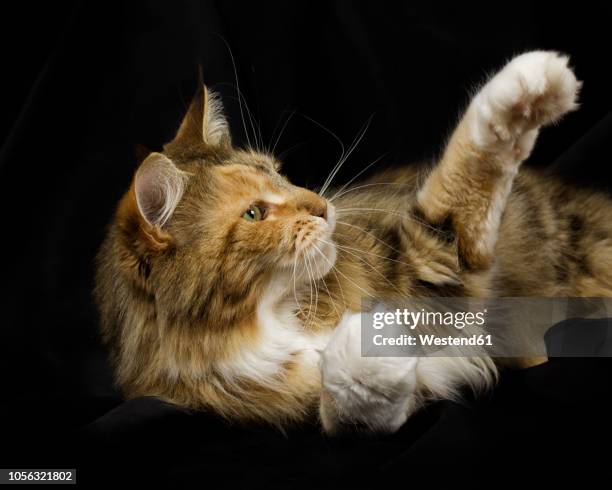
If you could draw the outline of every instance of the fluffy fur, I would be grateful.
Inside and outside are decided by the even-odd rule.
[[[478,390],[493,384],[497,369],[489,358],[364,358],[360,356],[357,312],[380,301],[419,296],[607,296],[612,294],[612,246],[611,202],[599,193],[571,189],[554,179],[518,169],[534,146],[540,126],[552,123],[575,108],[579,85],[565,58],[553,52],[531,52],[515,58],[482,87],[466,111],[436,166],[426,173],[413,167],[386,172],[355,188],[330,192],[328,199],[292,184],[279,174],[280,163],[270,155],[233,147],[219,101],[205,87],[196,95],[174,140],[144,160],[121,203],[98,257],[96,297],[100,309],[103,336],[111,349],[118,383],[128,397],[154,395],[183,406],[214,411],[235,421],[264,421],[281,427],[320,414],[324,428],[331,433],[346,424],[362,424],[374,430],[395,430],[428,399],[453,397],[464,384]],[[263,209],[264,219],[253,223],[241,217],[253,204]]]

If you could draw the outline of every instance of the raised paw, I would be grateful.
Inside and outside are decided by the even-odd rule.
[[[484,86],[473,101],[472,136],[476,144],[482,147],[495,147],[500,145],[516,150],[519,155],[531,150],[539,127],[557,121],[566,113],[576,109],[578,93],[581,85],[568,65],[568,57],[552,51],[533,51],[518,56],[513,59]]]
[[[346,313],[337,327],[328,345],[321,355],[321,369],[323,389],[320,413],[324,429],[329,433],[335,433],[342,424],[354,424],[363,425],[374,431],[387,432],[394,432],[405,422],[408,416],[416,407],[416,373],[417,359],[406,357],[361,357],[361,315],[357,313]]]

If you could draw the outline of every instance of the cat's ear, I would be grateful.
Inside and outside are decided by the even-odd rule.
[[[186,173],[182,171],[167,157],[160,153],[151,153],[143,161],[136,172],[129,190],[120,202],[117,212],[116,221],[119,229],[125,238],[125,242],[140,261],[146,261],[148,256],[152,253],[158,253],[168,248],[173,242],[173,238],[164,227],[169,219],[173,214],[184,192],[188,177]]]
[[[190,175],[180,170],[166,155],[154,152],[149,154],[142,162],[136,172],[129,190],[120,201],[115,218],[120,246],[119,258],[122,272],[142,288],[148,290],[148,281],[154,258],[172,248],[175,243],[174,238],[165,226],[174,212],[183,195],[189,176]]]
[[[176,135],[169,145],[180,147],[192,146],[204,144],[210,146],[230,146],[231,140],[228,123],[225,117],[222,103],[218,95],[208,89],[200,78],[197,91],[190,104],[186,114],[183,119]]]
[[[145,222],[151,226],[162,228],[173,213],[183,194],[188,175],[179,169],[169,158],[162,154],[153,152],[142,162],[135,175],[133,185],[133,191],[138,210]]]

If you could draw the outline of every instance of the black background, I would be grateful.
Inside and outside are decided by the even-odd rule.
[[[546,166],[578,184],[608,188],[612,181],[609,141],[612,134],[612,71],[609,66],[611,10],[603,5],[491,3],[487,7],[459,4],[453,6],[387,2],[240,2],[66,2],[1,6],[2,85],[0,93],[0,170],[2,222],[1,256],[3,263],[0,327],[0,405],[5,454],[1,466],[108,466],[127,456],[156,463],[157,473],[187,482],[204,480],[209,473],[220,474],[229,482],[253,485],[299,484],[415,472],[426,462],[464,463],[472,469],[453,477],[470,481],[481,473],[477,462],[494,460],[509,470],[534,466],[543,477],[573,471],[596,474],[604,470],[594,443],[609,440],[609,362],[602,360],[555,360],[546,366],[504,376],[499,390],[477,403],[441,403],[433,405],[392,438],[330,441],[317,436],[317,428],[307,428],[285,437],[265,429],[229,428],[212,417],[190,416],[146,399],[120,406],[97,334],[97,319],[91,298],[93,257],[119,198],[126,189],[135,168],[134,148],[137,143],[156,150],[173,135],[194,89],[199,63],[208,85],[222,94],[236,144],[255,139],[249,122],[243,123],[237,101],[236,75],[262,141],[283,159],[285,172],[296,184],[319,187],[342,152],[331,131],[347,146],[371,117],[370,127],[336,179],[342,184],[383,154],[385,158],[373,168],[435,158],[469,98],[470,91],[513,55],[531,49],[556,49],[570,54],[578,77],[584,81],[582,108],[556,127],[544,131],[528,164]],[[74,433],[97,419],[76,441]],[[119,410],[98,419],[114,406]]]

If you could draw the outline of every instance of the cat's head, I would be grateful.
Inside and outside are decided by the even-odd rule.
[[[203,85],[193,100],[175,138],[164,146],[163,152],[149,154],[136,171],[130,188],[120,203],[115,220],[117,241],[115,252],[121,257],[120,274],[160,302],[167,315],[181,317],[187,312],[194,317],[206,317],[222,323],[233,321],[269,293],[270,288],[284,289],[298,287],[312,276],[321,277],[329,271],[337,256],[331,237],[334,227],[334,211],[331,203],[314,192],[293,185],[279,173],[280,162],[271,155],[234,147],[220,101]]]

